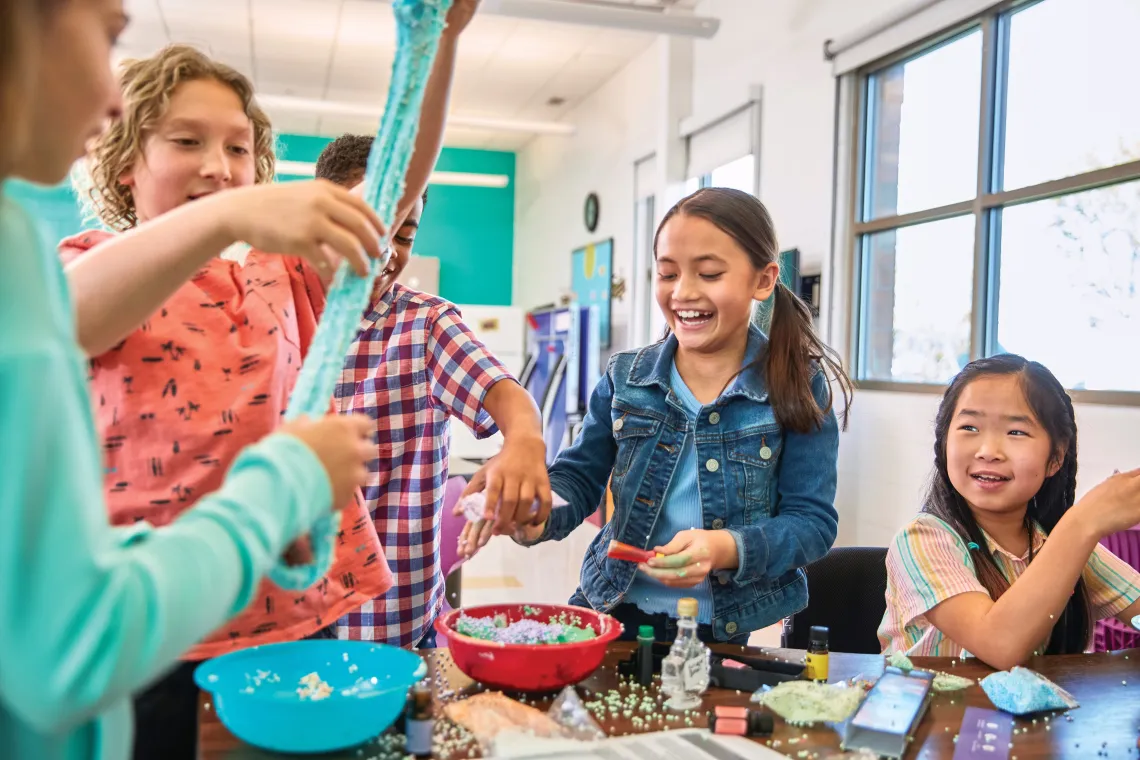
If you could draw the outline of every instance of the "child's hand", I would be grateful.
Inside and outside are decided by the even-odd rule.
[[[298,539],[287,548],[283,556],[284,561],[287,566],[301,566],[310,564],[314,562],[315,556],[313,552],[311,536],[306,535]]]
[[[552,507],[552,494],[546,467],[545,443],[542,438],[515,438],[507,438],[500,453],[488,462],[471,482],[464,494],[483,490],[486,497],[484,519],[493,523],[492,531],[496,535],[512,535],[521,527],[545,522]]]
[[[666,586],[677,588],[690,588],[699,585],[711,571],[736,567],[738,562],[735,540],[729,532],[722,530],[689,529],[680,532],[664,547],[655,547],[654,551],[667,556],[652,559],[639,565],[640,570]]]
[[[295,436],[309,447],[320,460],[328,476],[333,496],[332,505],[334,510],[340,511],[353,498],[355,489],[363,485],[367,476],[367,462],[376,457],[376,449],[372,439],[374,424],[367,415],[330,415],[314,420],[303,417],[281,426],[279,432]]]
[[[1080,522],[1088,526],[1094,531],[1096,539],[1128,529],[1140,523],[1140,469],[1122,473],[1116,473],[1090,490],[1071,510],[1080,516]]]
[[[345,259],[360,277],[368,274],[370,258],[379,258],[382,254],[380,242],[385,233],[383,224],[362,197],[324,180],[261,185],[226,191],[208,199],[217,204],[224,224],[232,237],[265,252],[300,256],[310,261],[322,277],[331,276],[341,259]]]
[[[458,541],[458,552],[460,556],[470,559],[476,553],[485,546],[493,535],[493,522],[486,520],[480,520],[473,522],[468,522],[465,526]],[[539,525],[520,525],[514,534],[515,540],[526,541],[532,541],[540,537],[545,529],[545,522]]]

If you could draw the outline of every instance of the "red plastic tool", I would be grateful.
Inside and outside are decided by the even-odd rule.
[[[661,553],[642,549],[615,540],[611,540],[607,553],[608,558],[639,563],[646,562],[651,558],[666,556]]]

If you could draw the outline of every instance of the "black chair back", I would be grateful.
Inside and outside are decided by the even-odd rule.
[[[795,649],[807,649],[810,629],[813,625],[829,627],[829,650],[839,652],[878,654],[881,650],[876,634],[886,609],[885,594],[887,580],[885,562],[887,549],[877,547],[839,547],[831,550],[821,559],[804,568],[807,577],[809,596],[808,607],[791,617],[784,627],[783,646]]]

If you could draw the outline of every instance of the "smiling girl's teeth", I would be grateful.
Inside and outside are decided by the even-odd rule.
[[[997,476],[976,474],[971,477],[982,482],[992,483],[1003,482],[1009,479],[1008,478]]]
[[[679,310],[675,312],[679,320],[686,325],[696,325],[705,323],[711,319],[713,313],[694,310]]]

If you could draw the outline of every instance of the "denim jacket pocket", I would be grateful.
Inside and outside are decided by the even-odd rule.
[[[777,426],[766,426],[752,430],[742,431],[739,436],[727,442],[727,454],[740,503],[744,511],[744,522],[749,523],[771,516],[771,487],[782,448],[782,430]]]
[[[623,477],[629,470],[638,452],[646,442],[656,438],[662,424],[660,419],[641,415],[614,407],[612,411],[612,432],[617,448],[613,473],[615,479]]]

